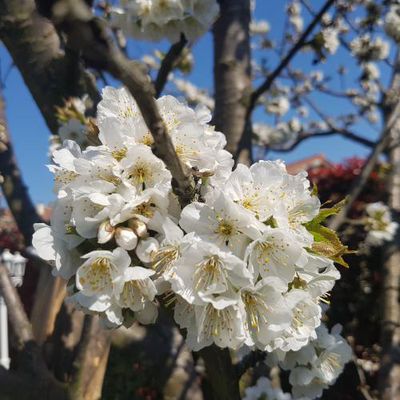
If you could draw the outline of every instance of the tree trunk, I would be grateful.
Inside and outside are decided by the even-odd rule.
[[[385,252],[383,270],[383,291],[382,296],[383,314],[383,318],[381,330],[381,343],[382,349],[381,366],[379,380],[380,391],[382,400],[400,400],[400,307],[399,298],[400,292],[399,288],[400,274],[400,228],[399,228],[393,241],[386,247]],[[400,147],[399,143],[400,133],[400,121],[398,118],[391,132],[391,142],[389,156],[389,161],[392,169],[388,182],[387,188],[389,195],[389,206],[392,210],[392,214],[395,220],[400,224]],[[398,51],[391,84],[385,99],[386,112],[387,114],[395,108],[399,101],[400,75],[400,51]]]
[[[54,330],[55,321],[65,297],[66,294],[65,281],[59,277],[55,278],[52,274],[50,266],[41,266],[40,275],[35,294],[35,299],[31,315],[31,322],[35,339],[40,346],[45,342],[47,338],[51,336]]]
[[[108,359],[111,342],[111,332],[104,329],[101,325],[98,317],[86,315],[84,321],[82,335],[74,365],[76,372],[74,378],[74,382],[71,393],[73,398],[87,400],[97,400],[101,398],[102,387]]]
[[[199,354],[203,359],[205,364],[207,377],[211,387],[213,396],[213,400],[240,400],[239,385],[235,369],[233,367],[229,349],[221,349],[214,345],[199,350]]]
[[[223,132],[227,138],[227,145],[226,149],[230,152],[241,162],[249,164],[251,160],[251,136],[249,129],[245,129],[247,108],[252,90],[251,79],[251,57],[249,27],[251,17],[250,6],[250,0],[219,0],[221,10],[219,19],[215,23],[213,31],[214,39],[214,74],[215,96],[215,109],[213,121],[217,130]]]
[[[381,335],[382,353],[380,377],[380,389],[383,400],[400,400],[400,309],[399,296],[400,266],[400,232],[399,229],[393,242],[389,244],[385,250],[385,261],[383,267],[383,317]],[[390,153],[389,157],[391,165],[393,169],[389,181],[388,187],[390,196],[389,205],[396,220],[400,223],[400,147],[396,146]]]

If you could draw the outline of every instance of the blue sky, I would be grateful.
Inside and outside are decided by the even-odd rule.
[[[52,191],[53,179],[45,166],[49,161],[47,156],[49,132],[42,118],[17,69],[13,67],[7,78],[4,92],[6,103],[8,123],[18,160],[22,170],[24,179],[35,203],[49,203],[54,197]],[[307,140],[293,151],[287,154],[271,154],[270,158],[281,158],[289,162],[304,158],[316,154],[323,153],[331,160],[336,162],[355,155],[364,156],[368,154],[368,149],[338,137]],[[212,92],[212,48],[211,35],[208,34],[193,46],[193,52],[196,63],[189,79],[200,87],[207,88]],[[258,0],[255,16],[256,19],[267,19],[271,26],[271,38],[279,42],[284,24],[284,1]],[[350,69],[350,78],[355,68],[348,59],[348,55],[341,51],[330,62],[323,66],[313,67],[310,62],[310,57],[306,57],[302,54],[295,60],[293,65],[303,68],[323,69],[327,71],[335,69],[343,63]],[[334,115],[340,114],[343,105],[338,101],[322,95],[315,98],[321,108]],[[136,42],[129,45],[129,55],[134,58],[139,58],[144,54],[148,54],[156,47],[166,49],[166,43],[157,46]],[[0,55],[1,73],[3,78],[11,64],[11,60],[5,48],[0,43]],[[377,135],[367,126],[360,125],[361,132],[371,139]],[[255,116],[259,121],[271,121],[260,109]],[[319,0],[313,0],[313,4],[317,10],[324,3]],[[270,62],[272,66],[277,61],[272,58]],[[258,58],[269,55],[259,53]]]

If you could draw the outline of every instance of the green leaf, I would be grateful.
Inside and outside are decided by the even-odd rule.
[[[314,225],[318,225],[325,221],[328,217],[338,214],[347,202],[347,198],[343,199],[343,200],[329,208],[321,208],[318,215],[311,221],[305,225],[308,230],[308,225],[312,226]]]
[[[348,247],[343,244],[335,231],[321,224],[329,217],[338,214],[345,204],[346,203],[346,199],[329,208],[321,208],[319,214],[311,221],[303,226],[314,236],[314,242],[310,251],[315,254],[323,256],[328,258],[340,265],[347,268],[350,267],[343,257],[344,255],[354,253],[354,251],[349,250]]]

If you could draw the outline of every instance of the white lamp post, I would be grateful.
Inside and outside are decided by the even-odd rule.
[[[10,275],[11,280],[14,286],[18,287],[22,285],[27,259],[25,258],[17,251],[14,256],[8,249],[5,249],[1,256],[1,261],[7,269]],[[0,295],[0,365],[9,370],[10,361],[8,343],[8,331],[7,308],[4,300]]]
[[[15,287],[19,287],[22,285],[25,272],[25,267],[28,260],[22,256],[19,252],[15,252],[14,256],[13,257],[12,269],[10,271],[11,279]]]

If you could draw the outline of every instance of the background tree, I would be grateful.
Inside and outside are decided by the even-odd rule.
[[[148,56],[141,62],[130,61],[124,54],[126,50],[122,32],[137,35],[132,29],[131,11],[115,4],[91,3],[96,14],[109,21],[110,31],[104,20],[97,17],[84,1],[48,1],[12,0],[0,5],[0,37],[21,73],[51,132],[64,138],[77,130],[70,120],[77,120],[86,131],[88,143],[96,143],[95,111],[100,98],[96,80],[115,78],[127,87],[137,102],[155,142],[153,151],[166,165],[174,177],[173,188],[182,205],[189,203],[195,189],[195,177],[179,161],[153,98],[164,91],[183,94],[191,105],[204,104],[214,109],[213,124],[226,135],[228,149],[239,162],[250,164],[253,158],[262,159],[269,155],[293,150],[301,143],[312,138],[339,135],[368,148],[371,152],[356,178],[349,181],[349,201],[340,214],[329,221],[332,227],[344,229],[380,158],[387,155],[391,174],[384,175],[388,189],[388,203],[397,220],[398,141],[397,134],[398,107],[398,73],[399,9],[396,1],[370,2],[327,1],[315,8],[307,1],[288,2],[286,28],[280,44],[269,39],[268,22],[252,20],[251,1],[219,1],[220,15],[212,30],[214,45],[214,96],[198,89],[177,72],[190,66],[191,37],[173,37],[171,49],[156,60]],[[66,287],[61,280],[52,278],[49,269],[34,257],[29,249],[33,222],[40,221],[25,188],[14,156],[5,120],[3,116],[3,150],[0,156],[0,170],[3,176],[3,192],[28,248],[27,253],[41,269],[30,322],[24,313],[15,291],[8,282],[4,267],[0,272],[0,288],[10,310],[10,320],[14,328],[16,360],[11,372],[0,370],[0,380],[6,398],[31,398],[45,392],[52,398],[99,398],[111,341],[110,332],[100,329],[97,317],[85,316],[63,302]],[[378,285],[383,303],[381,369],[378,390],[382,398],[399,398],[398,378],[398,325],[399,321],[397,257],[399,241],[396,237],[386,251],[382,285]],[[198,352],[206,370],[203,391],[207,397],[212,390],[216,399],[239,398],[239,379],[247,368],[265,358],[265,354],[251,353],[233,366],[229,351],[210,347]],[[361,370],[360,391],[365,398],[372,398],[378,393],[370,390]],[[342,60],[335,74],[324,72],[339,52]],[[319,96],[330,98],[335,107],[323,110],[318,103]],[[71,98],[80,98],[86,96],[83,114]],[[368,256],[365,260],[369,269],[373,269],[376,258]],[[179,336],[175,328],[169,328],[172,337]],[[155,89],[148,78],[147,73],[154,79]],[[358,363],[355,373],[360,374]]]

